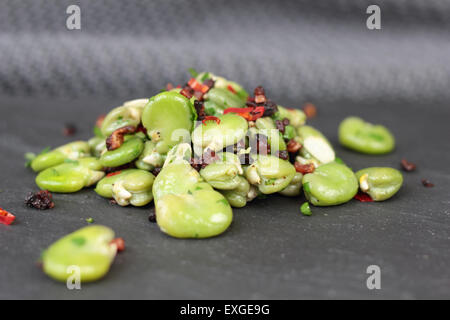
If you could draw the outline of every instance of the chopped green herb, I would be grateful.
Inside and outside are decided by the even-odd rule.
[[[198,72],[193,68],[189,68],[188,71],[194,79],[195,78],[198,76]]]
[[[87,217],[86,222],[90,224],[94,223],[94,219],[92,218],[88,218]]]
[[[26,160],[25,167],[31,167],[31,165],[32,161],[36,158],[36,154],[29,152],[24,155],[26,156],[24,156],[27,161]]]
[[[306,203],[303,203],[300,209],[303,215],[310,216],[312,215],[312,212],[310,206],[308,202],[304,202]]]
[[[345,165],[344,161],[340,158],[338,157],[336,157],[335,160],[336,163],[343,164]]]
[[[210,78],[210,73],[208,72],[206,73],[205,73],[201,79],[201,82],[203,82]]]
[[[189,189],[187,193],[190,195],[194,195],[193,194]]]

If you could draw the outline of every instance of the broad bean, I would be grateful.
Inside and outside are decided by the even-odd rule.
[[[185,96],[173,91],[163,92],[151,98],[149,102],[145,107],[142,116],[142,122],[147,131],[148,136],[155,145],[155,150],[162,155],[166,154],[174,146],[182,142],[189,140],[196,116],[195,110],[191,102]]]
[[[214,190],[208,183],[204,182],[199,173],[185,160],[180,160],[166,164],[156,178],[153,187],[157,220],[158,225],[163,232],[178,238],[203,238],[212,237],[221,234],[228,228],[232,221],[232,211],[229,204],[222,194]]]
[[[269,194],[279,192],[284,189],[290,184],[296,173],[294,166],[290,162],[271,155],[258,155],[253,163],[245,169],[245,175],[250,184],[257,186],[260,192],[264,194]]]
[[[77,141],[62,146],[53,150],[49,152],[38,155],[31,163],[31,167],[35,172],[39,172],[48,168],[64,163],[65,160],[77,160],[86,157],[90,156],[90,148],[88,143],[83,141]]]
[[[374,125],[356,117],[350,117],[342,121],[339,127],[339,140],[342,145],[352,150],[367,154],[385,154],[391,152],[395,147],[395,139],[389,130],[385,127],[381,125]]]
[[[103,167],[99,160],[95,158],[84,158],[77,161],[71,161],[57,166],[46,169],[39,174],[36,179],[36,184],[43,190],[60,193],[71,193],[79,191],[83,188],[91,186],[98,182],[104,176]]]
[[[141,118],[144,107],[148,103],[149,99],[139,99],[126,102],[121,106],[114,109],[110,112],[108,114],[103,121],[101,129],[101,132],[105,138],[109,136],[117,129],[127,126],[131,126],[136,127],[141,123]]]
[[[64,282],[72,275],[75,270],[71,270],[71,267],[77,267],[80,271],[80,281],[84,283],[94,281],[104,277],[109,270],[117,252],[117,246],[110,243],[114,238],[114,233],[110,228],[103,226],[96,225],[83,228],[60,239],[43,252],[42,257],[42,262],[43,270],[47,275],[56,280]]]
[[[351,200],[356,194],[358,190],[358,181],[351,169],[344,165],[332,161],[331,163],[320,165],[313,173],[307,174],[303,177],[303,188],[305,195],[309,202],[316,206],[332,206],[342,204]]]
[[[195,128],[192,134],[192,142],[196,148],[205,149],[209,149],[212,151],[220,151],[228,146],[234,145],[245,137],[248,129],[248,123],[243,117],[229,113],[230,114],[223,115],[219,117],[220,123],[217,123],[213,121],[209,121]]]
[[[324,164],[329,163],[335,160],[335,153],[333,147],[324,135],[313,127],[306,125],[298,128],[299,139],[303,146],[300,150],[299,155],[307,161],[310,160],[314,163],[314,159],[317,160],[318,164]]]
[[[96,190],[95,188],[96,193],[105,198],[114,198],[120,206],[126,206],[131,205],[139,207],[140,206],[145,206],[153,200],[152,187],[155,179],[154,175],[147,171],[138,169],[127,169],[115,175],[103,178],[97,185]]]
[[[394,196],[398,192],[401,187],[403,183],[403,177],[400,171],[392,168],[384,167],[373,167],[369,168],[363,169],[356,173],[356,177],[358,178],[360,189],[364,192],[370,195],[371,198],[375,201],[383,201],[388,199]]]
[[[118,167],[129,163],[136,159],[140,156],[144,149],[144,143],[142,139],[138,137],[134,136],[129,136],[129,138],[117,149],[110,151],[108,151],[102,154],[100,160],[104,167]]]

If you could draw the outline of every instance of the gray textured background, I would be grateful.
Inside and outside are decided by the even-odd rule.
[[[365,1],[184,1],[162,0],[148,1],[0,0],[0,206],[17,215],[17,223],[9,227],[0,225],[0,299],[23,298],[85,298],[272,299],[303,298],[450,298],[450,201],[449,142],[450,96],[450,1]],[[235,212],[234,224],[223,236],[203,241],[179,240],[168,237],[147,221],[148,209],[122,208],[110,205],[89,189],[74,195],[55,195],[56,208],[42,213],[25,207],[22,200],[28,192],[36,189],[33,173],[23,167],[23,154],[28,151],[38,152],[47,146],[58,146],[73,139],[61,135],[64,123],[75,122],[79,130],[74,139],[89,139],[96,116],[127,99],[154,95],[169,81],[180,83],[186,81],[188,67],[216,72],[240,82],[250,89],[263,83],[273,100],[295,108],[309,99],[318,105],[319,115],[312,123],[329,137],[339,155],[355,170],[370,166],[398,166],[402,156],[417,163],[419,171],[405,175],[405,185],[396,197],[384,203],[360,203],[356,201],[334,208],[315,208],[313,217],[304,217],[298,212],[304,197],[290,199],[277,196],[255,202]],[[109,274],[102,280],[75,292],[47,278],[35,265],[41,251],[58,238],[85,225],[89,217],[112,228],[126,240],[127,250],[116,259]],[[351,113],[391,127],[398,143],[396,151],[388,156],[375,157],[352,153],[337,144],[337,127],[340,120]],[[365,26],[367,4],[378,3],[382,9],[382,31],[368,31]],[[382,269],[382,291],[368,291],[365,285],[366,267],[377,263]],[[82,12],[82,31],[65,30],[67,4],[80,4]],[[426,190],[419,181],[423,178],[430,179],[437,187]]]
[[[200,70],[210,70],[237,80],[250,88],[262,84],[268,87],[274,99],[287,95],[301,101],[319,98],[347,98],[360,101],[383,98],[410,100],[428,99],[440,95],[450,96],[450,76],[450,0],[333,1],[273,1],[237,0],[217,1],[133,0],[123,1],[101,0],[90,1],[60,0],[1,0],[0,5],[0,94],[17,96],[109,96],[123,97],[146,96],[159,90],[167,82],[181,83],[185,81],[187,68],[194,67]],[[67,31],[66,26],[66,9],[69,4],[79,4],[82,12],[82,31]],[[369,31],[366,27],[366,7],[374,3],[380,5],[382,12],[382,31]]]

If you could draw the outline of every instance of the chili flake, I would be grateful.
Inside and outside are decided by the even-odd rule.
[[[227,89],[234,94],[237,94],[236,90],[230,85],[229,86],[228,84]]]
[[[118,149],[124,142],[124,136],[127,134],[135,133],[136,132],[136,128],[132,126],[125,126],[114,131],[106,140],[106,146],[108,151],[112,151]]]
[[[206,125],[206,121],[214,121],[219,125],[221,121],[220,120],[218,117],[212,116],[205,116],[203,120],[202,119],[202,124],[205,125]]]
[[[430,182],[430,181],[426,179],[422,179],[421,181],[423,185],[424,186],[428,188],[430,188],[434,187],[434,184]]]
[[[0,224],[9,225],[11,225],[14,221],[16,218],[14,215],[7,211],[1,208],[0,209]]]
[[[110,242],[111,245],[115,245],[117,247],[117,251],[120,252],[124,251],[125,249],[125,240],[124,242],[123,238],[116,238]]]
[[[402,159],[401,162],[402,167],[404,170],[405,171],[410,172],[415,170],[416,169],[416,165],[415,164],[410,162],[405,159]]]
[[[359,201],[362,202],[373,202],[373,199],[367,194],[362,192],[358,192],[355,196],[354,198]]]
[[[298,162],[295,162],[294,166],[297,172],[304,174],[312,173],[315,171],[315,167],[314,164],[311,163],[307,164],[302,164]]]
[[[122,173],[122,171],[114,171],[116,172],[112,172],[106,175],[106,177],[110,177],[118,175]]]
[[[311,103],[306,103],[303,108],[303,110],[306,115],[308,119],[313,118],[317,115],[317,109],[315,105]]]

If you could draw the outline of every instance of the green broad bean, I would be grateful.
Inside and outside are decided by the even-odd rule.
[[[223,110],[230,108],[240,108],[245,107],[245,100],[240,99],[239,97],[231,92],[227,89],[223,88],[218,88],[214,87],[206,94],[204,99],[210,103],[206,106],[209,108],[213,108],[219,113],[223,113]]]
[[[250,184],[257,186],[260,192],[264,194],[270,194],[282,191],[284,189],[290,184],[296,173],[294,166],[290,162],[271,155],[258,155],[253,163],[245,169],[245,175]]]
[[[398,192],[401,187],[403,183],[403,176],[400,171],[392,168],[384,167],[372,167],[370,168],[362,169],[355,174],[359,182],[360,189],[365,193],[369,194],[371,198],[375,201],[383,201],[388,199],[394,196]]]
[[[103,178],[97,185],[96,190],[95,188],[96,193],[103,197],[111,199],[112,197],[121,206],[125,206],[132,205],[137,207],[144,206],[151,202],[153,199],[152,188],[155,178],[153,174],[147,171],[138,169],[129,169],[121,171],[119,174]]]
[[[49,152],[44,153],[39,155],[31,161],[31,167],[35,172],[39,172],[48,168],[64,163],[65,160],[77,160],[86,157],[90,157],[90,148],[88,143],[83,141],[77,141],[62,146],[55,149]]]
[[[255,123],[256,128],[261,130],[266,129],[270,130],[272,129],[276,129],[276,126],[274,120],[270,117],[263,117],[256,120]]]
[[[195,128],[192,134],[192,140],[197,152],[197,148],[205,149],[209,149],[212,151],[219,151],[228,146],[234,145],[245,137],[248,129],[248,122],[242,117],[231,113],[217,117],[221,120],[219,124],[214,121],[207,121],[206,123]]]
[[[144,149],[144,143],[142,139],[138,137],[131,137],[124,142],[118,149],[106,152],[102,154],[100,160],[104,167],[118,167],[129,163],[138,158],[142,153]]]
[[[307,120],[306,114],[302,111],[298,109],[288,109],[278,105],[278,112],[274,114],[273,118],[277,120],[282,120],[286,117],[294,128],[298,128],[302,126],[306,123],[306,118]]]
[[[144,145],[144,149],[142,153],[136,161],[135,164],[137,168],[144,170],[151,171],[155,168],[158,168],[163,166],[165,160],[165,156],[158,153],[156,149],[156,144],[151,141],[146,141]]]
[[[98,136],[91,138],[88,142],[90,149],[90,153],[94,156],[98,158],[100,158],[102,154],[102,153],[106,152],[106,140],[105,138],[97,137]]]
[[[95,158],[84,158],[77,161],[70,160],[69,162],[53,167],[47,169],[38,174],[36,178],[36,183],[40,189],[60,193],[71,193],[79,191],[85,187],[91,186],[98,182],[106,174],[102,171],[103,167],[99,160]]]
[[[45,273],[52,278],[58,281],[66,282],[68,277],[72,276],[74,270],[70,269],[74,266],[78,267],[80,272],[80,280],[82,283],[95,281],[105,276],[108,272],[117,252],[117,246],[111,243],[115,236],[113,231],[107,227],[98,225],[94,225],[83,228],[60,239],[43,252],[42,257],[42,266]]]
[[[346,166],[335,162],[321,165],[312,173],[304,175],[302,183],[305,195],[309,202],[316,206],[330,206],[339,205],[349,201],[355,196],[358,191],[358,182],[356,177],[352,170]]]
[[[302,187],[302,183],[303,175],[302,173],[296,172],[293,179],[292,180],[288,186],[278,193],[282,195],[290,197],[294,197],[300,195]]]
[[[174,146],[181,142],[188,141],[196,118],[196,112],[191,102],[186,97],[176,92],[171,91],[167,92],[163,92],[151,98],[149,102],[145,107],[142,116],[142,122],[151,141],[155,143],[157,152],[162,155],[166,154]]]
[[[166,164],[156,178],[153,187],[153,192],[155,199],[155,203],[157,222],[162,232],[166,233],[177,238],[206,238],[215,236],[224,232],[230,225],[233,217],[231,207],[223,195],[213,189],[208,183],[204,182],[199,173],[185,160]]]
[[[301,142],[303,146],[300,150],[300,156],[306,159],[311,158],[311,157],[317,160],[319,164],[324,164],[332,162],[335,160],[335,152],[331,144],[323,134],[316,129],[310,126],[305,126],[298,127],[298,134]]]
[[[204,168],[200,170],[200,174],[203,179],[210,184],[213,188],[221,190],[232,190],[237,188],[242,182],[239,176],[243,174],[243,170],[238,156],[232,153],[224,152],[226,153],[219,154],[220,160],[210,164]]]
[[[105,138],[106,137],[110,136],[114,131],[120,128],[127,126],[131,126],[136,127],[140,124],[141,120],[142,113],[145,106],[149,100],[147,99],[138,99],[131,101],[126,102],[121,106],[116,108],[109,112],[103,121],[101,129],[101,132]]]
[[[366,122],[362,119],[357,117],[349,117],[342,121],[339,127],[339,140],[342,145],[352,150],[367,154],[385,154],[391,152],[395,147],[395,139],[389,130],[385,127],[381,125],[376,125]]]
[[[225,197],[232,207],[241,208],[245,206],[247,203],[255,198],[251,195],[255,193],[254,189],[245,178],[241,176],[236,176],[239,182],[236,188],[231,190],[221,190],[222,195]]]
[[[241,99],[241,100],[246,101],[248,97],[248,93],[246,91],[242,86],[237,83],[215,75],[211,73],[207,73],[203,72],[196,77],[197,81],[202,82],[207,79],[212,79],[215,81],[214,88],[227,89],[228,91],[230,86],[231,87],[235,93],[235,95]]]

